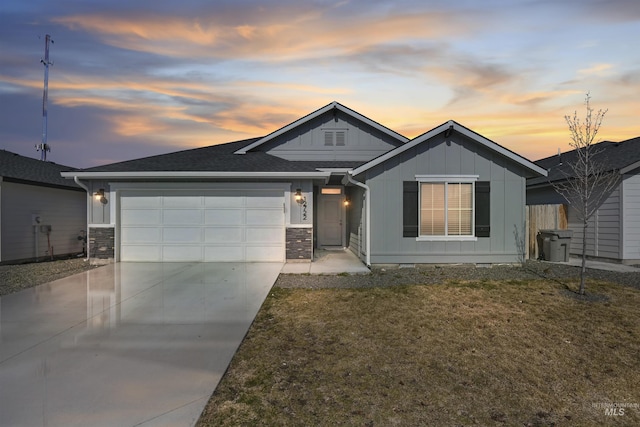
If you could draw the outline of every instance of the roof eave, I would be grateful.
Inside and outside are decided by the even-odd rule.
[[[620,169],[619,171],[620,175],[625,174],[635,169],[640,168],[640,161],[627,165],[626,167]]]
[[[547,170],[524,158],[508,150],[496,143],[483,137],[452,120],[451,120],[421,135],[401,146],[396,148],[381,156],[353,170],[352,175],[354,176],[366,171],[390,159],[449,129],[454,130],[462,134],[492,150],[516,162],[535,173],[542,176],[547,176]]]
[[[217,179],[221,178],[240,179],[258,179],[262,178],[275,179],[291,178],[300,179],[308,178],[313,179],[323,178],[328,179],[330,176],[330,172],[319,171],[309,172],[224,172],[217,171],[203,172],[174,171],[170,172],[166,171],[121,172],[86,172],[78,171],[76,172],[62,172],[61,176],[68,179],[72,179],[77,176],[80,179],[166,179],[172,179],[176,178],[187,179]]]
[[[548,176],[548,171],[544,168],[541,167],[519,155],[480,135],[454,122],[454,129],[459,132],[477,141],[485,146],[518,163],[541,176]]]

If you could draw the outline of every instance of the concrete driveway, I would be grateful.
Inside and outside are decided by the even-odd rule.
[[[192,426],[198,418],[282,268],[282,263],[119,263],[96,269],[0,298],[0,426]]]

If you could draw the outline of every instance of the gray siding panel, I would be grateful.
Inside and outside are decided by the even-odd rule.
[[[348,187],[349,196],[351,203],[348,209],[348,232],[349,238],[348,247],[364,261],[366,253],[365,242],[366,237],[364,201],[364,191],[362,188],[354,186],[355,187]]]
[[[589,220],[586,232],[587,240],[586,255],[592,257],[597,257],[621,260],[620,248],[621,244],[620,238],[621,234],[620,186],[603,202],[603,203],[593,216]],[[568,227],[574,231],[570,252],[574,255],[578,256],[582,254],[582,247],[583,235],[582,224],[579,219],[575,210],[570,207],[568,215]]]
[[[477,263],[518,262],[518,250],[513,231],[517,227],[522,236],[525,217],[525,185],[524,172],[518,166],[504,160],[498,155],[458,134],[454,134],[447,144],[440,135],[403,153],[397,157],[366,172],[367,183],[373,192],[371,204],[372,238],[372,263],[437,263],[470,262]],[[475,241],[419,241],[415,238],[403,238],[402,215],[402,191],[403,181],[414,180],[416,175],[478,175],[480,181],[490,181],[491,219],[491,237],[479,238]]]
[[[2,239],[1,257],[0,261],[24,260],[39,257],[47,257],[51,255],[48,249],[47,234],[39,230],[36,237],[32,220],[32,215],[37,214],[41,219],[41,225],[51,225],[49,243],[53,249],[53,255],[79,254],[82,250],[82,242],[77,239],[81,230],[86,230],[87,196],[85,192],[71,191],[60,189],[13,183],[3,182],[2,187],[1,215],[2,221],[0,234]],[[37,254],[36,251],[36,238],[37,237]]]
[[[91,224],[104,224],[102,225],[110,224],[110,205],[113,201],[109,193],[110,192],[110,188],[107,182],[103,181],[89,181],[86,183],[92,195],[100,189],[104,189],[108,203],[104,204],[92,197],[90,199],[88,203],[89,215],[87,220]]]
[[[624,227],[622,246],[623,259],[628,260],[640,260],[640,175],[625,175],[622,182],[623,192],[623,205],[622,220]]]
[[[338,160],[347,161],[367,161],[385,153],[400,144],[396,139],[337,110],[335,118],[333,112],[328,112],[282,135],[267,143],[264,149],[270,154],[289,160],[306,161]],[[333,132],[338,131],[344,131],[346,137],[345,146],[335,146],[335,139],[331,146],[325,145],[325,131]]]

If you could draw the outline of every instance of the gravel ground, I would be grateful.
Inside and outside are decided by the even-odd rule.
[[[434,284],[449,280],[465,281],[470,280],[494,280],[498,281],[539,279],[543,278],[560,281],[579,277],[579,268],[565,265],[553,264],[537,261],[528,261],[525,266],[498,265],[490,267],[476,267],[472,265],[440,266],[418,266],[414,268],[374,268],[371,274],[359,275],[305,275],[281,274],[276,282],[275,286],[286,288],[359,288],[381,286],[391,286],[411,284]],[[0,265],[0,296],[5,295],[95,268],[81,258],[16,265]],[[589,269],[588,279],[610,282],[640,289],[640,273],[623,273]]]
[[[275,286],[286,288],[330,288],[334,287],[353,288],[415,284],[436,284],[448,280],[466,281],[471,280],[493,280],[500,281],[541,279],[541,278],[563,282],[573,278],[579,278],[580,268],[572,266],[535,261],[527,261],[524,266],[516,265],[496,265],[489,267],[477,267],[473,265],[462,265],[436,266],[428,265],[411,268],[374,268],[371,274],[365,275],[307,275],[281,274],[276,282]],[[591,280],[604,281],[634,287],[640,290],[640,273],[626,273],[589,269],[586,276]]]
[[[82,258],[69,259],[12,265],[0,265],[0,296],[12,293],[41,284],[47,283],[55,280],[95,268]]]

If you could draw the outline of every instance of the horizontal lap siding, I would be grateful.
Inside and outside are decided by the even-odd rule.
[[[53,250],[53,255],[76,254],[82,252],[83,246],[82,241],[78,240],[81,230],[86,230],[86,217],[87,195],[85,191],[75,191],[6,182],[2,182],[2,228],[1,232],[2,242],[1,261],[29,259],[36,257],[36,237],[32,223],[32,214],[40,216],[42,225],[51,225],[49,240]],[[47,234],[39,231],[37,236],[38,242],[37,257],[46,257],[51,255],[48,250]]]
[[[616,259],[620,259],[620,237],[621,233],[620,224],[621,220],[620,207],[620,192],[619,188],[612,192],[610,196],[605,200],[597,211],[588,221],[586,255],[596,257]],[[583,234],[582,225],[574,209],[569,209],[569,228],[574,231],[570,252],[574,255],[581,255]]]
[[[624,226],[623,241],[623,258],[629,260],[640,260],[640,175],[626,175],[623,181],[623,222]]]

